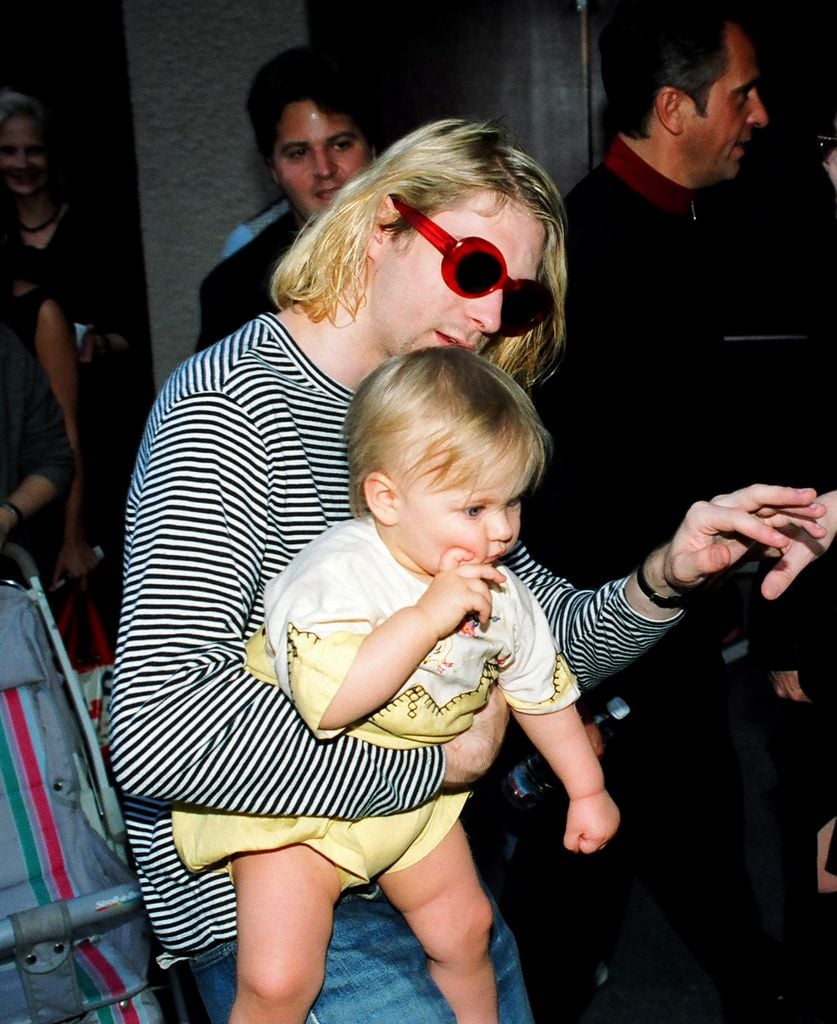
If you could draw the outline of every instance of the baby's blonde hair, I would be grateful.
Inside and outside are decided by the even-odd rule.
[[[540,483],[551,453],[551,439],[528,396],[509,375],[473,352],[453,347],[432,347],[389,360],[367,376],[354,394],[345,423],[350,473],[351,512],[358,518],[368,514],[363,483],[372,471],[427,473],[438,486],[466,486],[483,474],[487,465],[509,462],[519,468],[511,492],[520,496]]]

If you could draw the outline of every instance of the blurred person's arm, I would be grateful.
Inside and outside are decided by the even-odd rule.
[[[53,299],[47,299],[41,304],[36,325],[35,344],[37,357],[47,376],[53,393],[63,413],[64,424],[74,459],[74,474],[65,503],[63,540],[54,568],[50,585],[54,588],[63,576],[84,579],[96,566],[97,558],[87,541],[84,525],[84,496],[85,482],[84,465],[78,425],[78,370],[73,329],[59,305]]]
[[[32,474],[24,478],[18,486],[4,498],[0,507],[0,549],[4,545],[15,528],[57,497],[60,493],[56,486],[47,478],[36,474]]]
[[[2,362],[3,409],[5,420],[2,425],[2,452],[7,493],[0,493],[0,521],[0,544],[4,544],[13,530],[66,490],[73,476],[73,456],[64,427],[62,413],[51,391],[45,373],[15,335],[6,331],[0,338],[0,355]]]

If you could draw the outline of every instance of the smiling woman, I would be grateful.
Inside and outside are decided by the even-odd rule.
[[[20,106],[19,112],[8,114],[0,123],[0,178],[12,196],[41,196],[50,213],[43,219],[37,216],[38,224],[27,223],[18,216],[17,225],[20,232],[30,237],[38,236],[57,221],[63,210],[63,204],[49,193],[47,148],[41,126],[46,121],[46,111],[38,101],[18,94]],[[8,90],[3,90],[0,94],[0,99],[7,102],[15,95]]]
[[[76,203],[70,201],[67,184],[55,151],[53,120],[49,109],[37,98],[8,88],[0,90],[0,175],[6,218],[0,238],[4,263],[13,277],[46,287],[75,323],[81,362],[90,362],[95,354],[128,350],[131,327],[123,328],[129,314],[122,307],[124,290],[106,278],[100,247],[105,239],[88,237],[96,229],[87,210],[80,221]]]
[[[85,458],[84,528],[89,541],[101,545],[106,557],[91,578],[111,637],[115,634],[120,596],[124,501],[139,436],[153,393],[143,266],[124,51],[117,7],[111,0],[97,0],[71,12],[65,4],[5,4],[0,42],[4,83],[0,108],[0,251],[6,277],[38,286],[49,301],[57,302],[70,324],[70,357],[77,360],[80,445]],[[19,44],[22,39],[38,39],[39,60],[34,63]]]
[[[3,30],[0,40],[1,84],[32,98],[31,119],[26,127],[36,136],[27,145],[45,148],[28,152],[39,166],[17,173],[36,175],[41,183],[32,182],[18,194],[11,195],[5,186],[0,190],[2,230],[22,233],[22,242],[32,248],[48,246],[70,206],[85,210],[85,217],[99,209],[109,229],[106,256],[114,263],[114,240],[118,240],[118,287],[115,300],[129,324],[122,323],[134,355],[132,390],[150,384],[150,363],[131,113],[120,3],[115,0],[92,0],[78,8],[41,0],[26,2],[12,0],[3,7]],[[37,40],[38,60],[33,62],[29,47],[20,45],[22,40]],[[75,321],[85,322],[70,310],[65,295],[55,293]],[[25,206],[17,217],[18,201]]]

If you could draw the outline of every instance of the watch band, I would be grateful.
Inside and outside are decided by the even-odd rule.
[[[685,607],[688,602],[688,594],[677,594],[667,597],[661,596],[654,591],[644,575],[644,567],[641,561],[636,570],[636,578],[639,588],[652,604],[667,609],[677,609]]]

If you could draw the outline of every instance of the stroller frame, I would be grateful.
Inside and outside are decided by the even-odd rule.
[[[69,1020],[85,1024],[163,1024],[163,1012],[147,978],[152,940],[138,881],[129,863],[122,813],[78,679],[57,627],[33,560],[24,549],[9,543],[2,550],[16,564],[22,580],[0,580],[0,890],[0,1002],[4,1024],[58,1024]],[[189,1021],[176,976],[171,978],[171,997],[179,1021]]]

